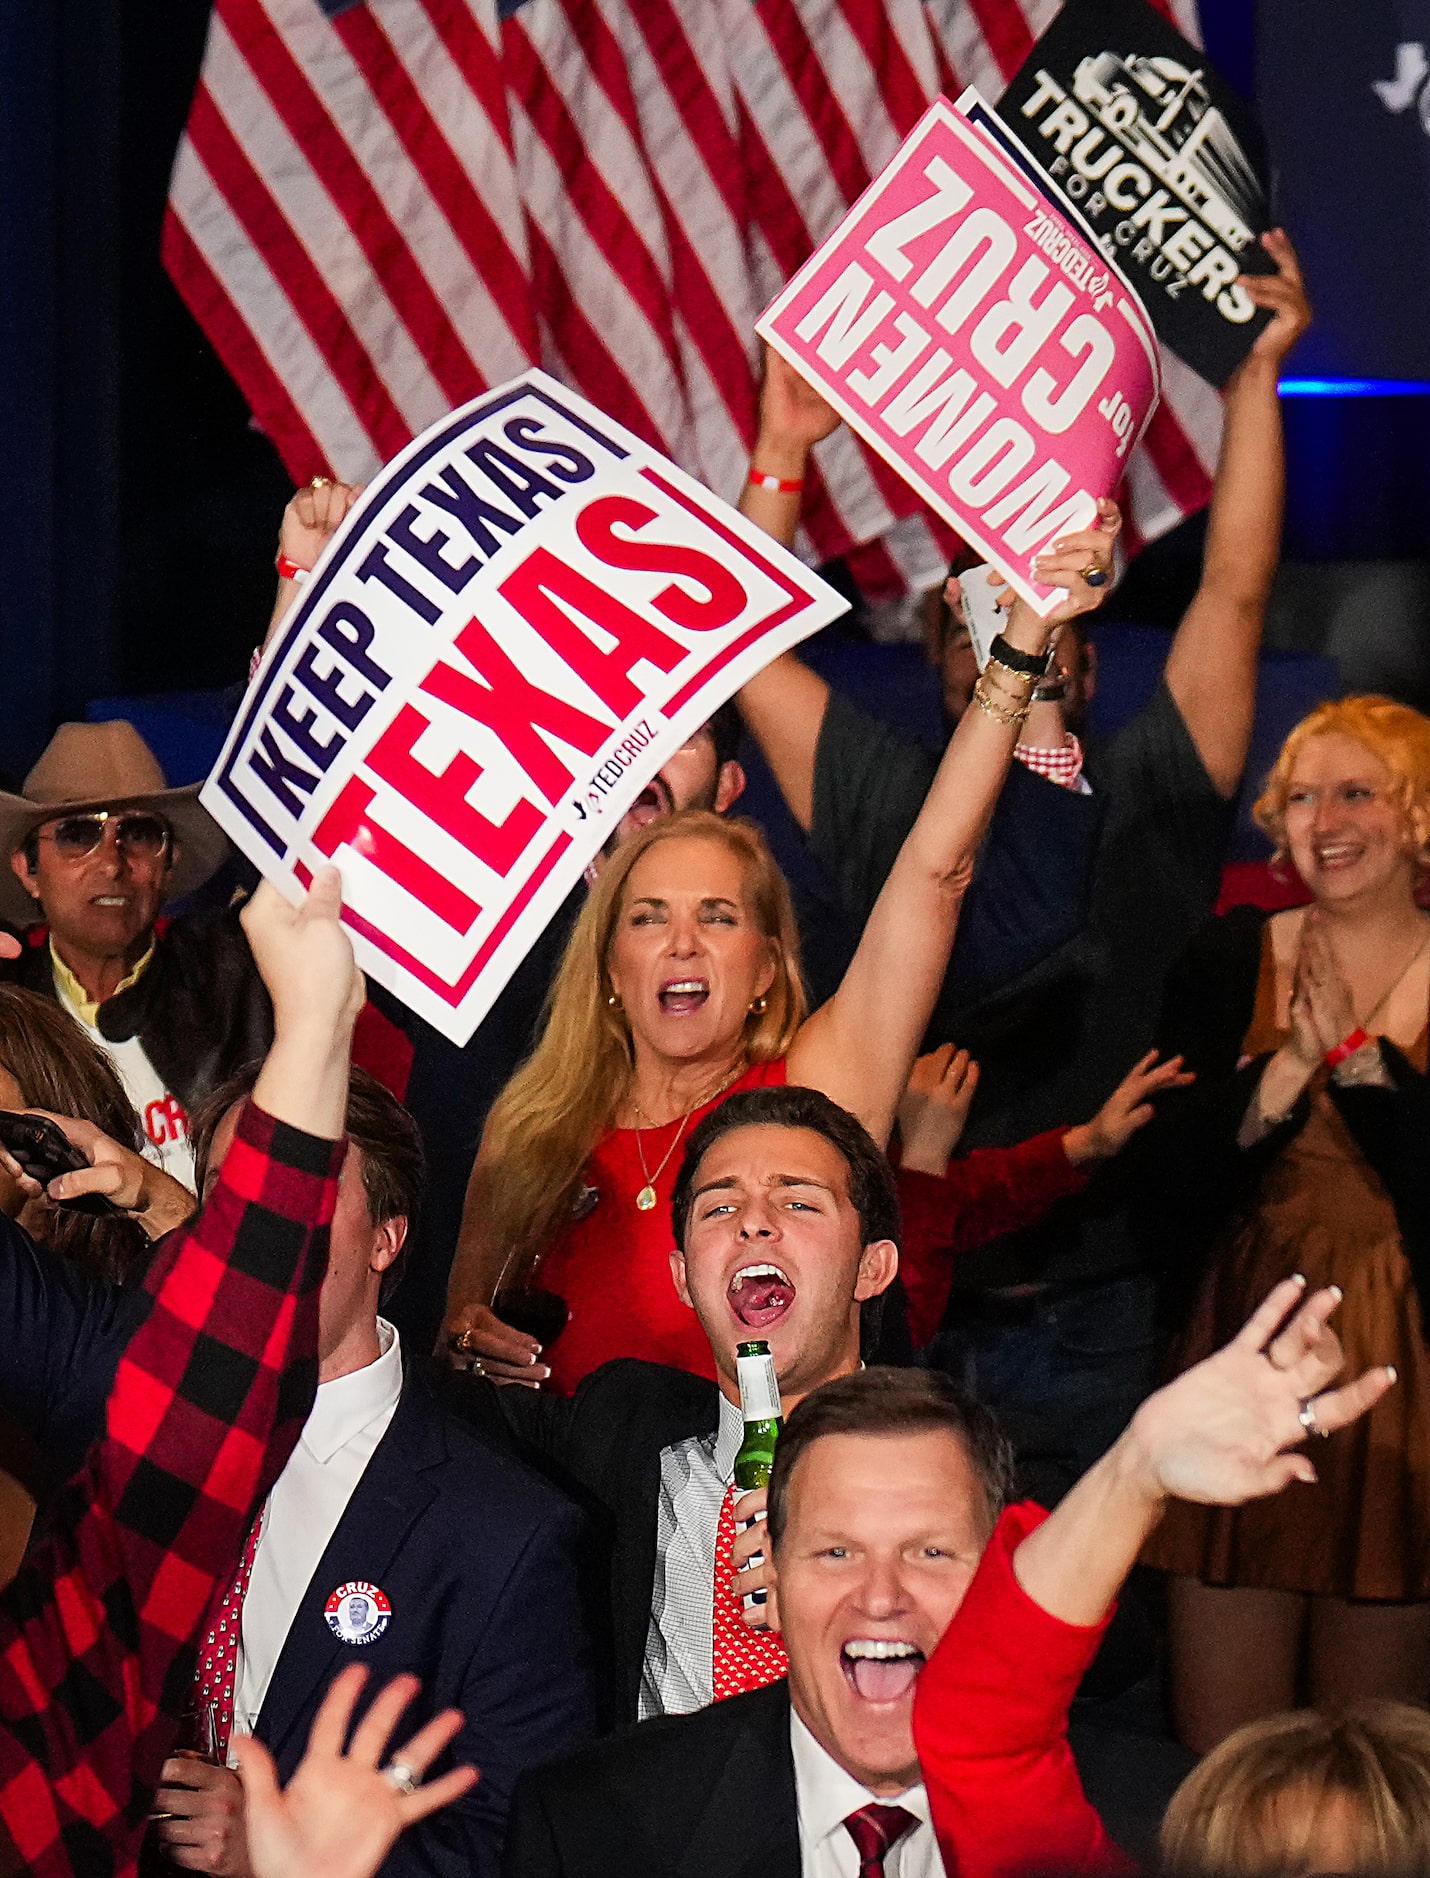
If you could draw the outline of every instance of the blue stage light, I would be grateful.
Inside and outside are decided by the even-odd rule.
[[[1430,395],[1430,380],[1353,378],[1290,378],[1279,381],[1279,392],[1284,397],[1373,397],[1415,395]]]

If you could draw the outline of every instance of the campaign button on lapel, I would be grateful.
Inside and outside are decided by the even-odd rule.
[[[375,1584],[359,1580],[340,1585],[327,1599],[324,1612],[329,1627],[342,1642],[355,1646],[365,1646],[377,1640],[385,1631],[391,1615],[391,1606],[384,1592]]]

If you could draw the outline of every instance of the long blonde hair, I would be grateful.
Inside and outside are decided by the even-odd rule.
[[[612,1121],[631,1084],[634,1050],[628,1018],[613,998],[608,962],[630,875],[644,855],[663,840],[698,838],[722,843],[743,865],[748,903],[771,952],[776,974],[760,1010],[748,1018],[742,1053],[748,1062],[766,1062],[787,1054],[806,1014],[795,919],[787,883],[756,824],[694,808],[660,819],[624,843],[602,868],[578,919],[547,999],[544,1032],[530,1057],[508,1082],[489,1113],[477,1161],[473,1193],[483,1244],[475,1298],[486,1303],[504,1276],[511,1281],[538,1256],[568,1214],[587,1158]]]
[[[1348,1869],[1356,1873],[1406,1874],[1430,1868],[1430,1714],[1409,1704],[1368,1700],[1333,1718],[1312,1710],[1276,1714],[1243,1726],[1212,1750],[1177,1789],[1165,1815],[1160,1836],[1163,1869],[1174,1878],[1271,1878],[1306,1870],[1317,1821],[1336,1798],[1349,1802],[1356,1824],[1354,1858]]]

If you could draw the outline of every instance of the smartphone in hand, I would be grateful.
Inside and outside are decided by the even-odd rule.
[[[90,1165],[86,1156],[70,1142],[58,1125],[47,1118],[27,1113],[0,1110],[0,1143],[24,1172],[45,1186],[60,1174],[80,1170]],[[76,1211],[98,1216],[122,1216],[122,1211],[103,1195],[85,1195],[75,1199],[58,1203]]]

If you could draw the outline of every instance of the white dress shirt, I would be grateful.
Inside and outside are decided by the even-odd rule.
[[[289,1629],[353,1493],[395,1413],[402,1384],[400,1341],[396,1328],[379,1317],[377,1324],[381,1355],[368,1366],[317,1386],[314,1404],[298,1442],[268,1499],[243,1610],[234,1700],[234,1731],[252,1732]]]
[[[945,1878],[945,1870],[932,1826],[928,1799],[922,1783],[893,1797],[875,1795],[865,1788],[829,1755],[795,1712],[791,1711],[791,1743],[794,1763],[803,1878],[858,1878],[860,1856],[843,1821],[870,1803],[901,1807],[919,1821],[896,1841],[885,1858],[885,1878]]]
[[[651,1614],[645,1650],[639,1705],[639,1719],[664,1714],[685,1714],[710,1705],[713,1698],[713,1595],[715,1552],[719,1515],[744,1435],[743,1412],[721,1394],[717,1432],[673,1444],[661,1451],[656,1555]]]

